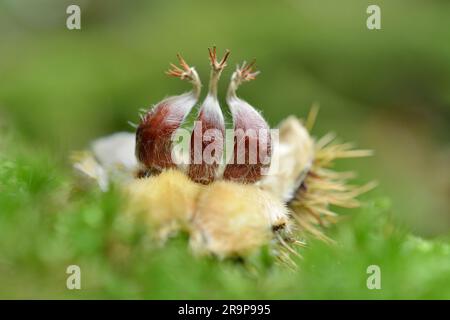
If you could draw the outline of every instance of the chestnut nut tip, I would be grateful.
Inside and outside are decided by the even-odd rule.
[[[215,71],[219,71],[223,70],[226,66],[226,62],[228,59],[231,52],[227,49],[223,57],[220,61],[217,61],[217,51],[215,46],[211,47],[213,48],[208,48],[209,54],[209,60],[210,58],[211,65]]]

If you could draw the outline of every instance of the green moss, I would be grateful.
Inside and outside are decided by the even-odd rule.
[[[114,189],[104,194],[95,189],[74,191],[74,177],[64,165],[43,152],[39,156],[21,151],[17,143],[9,143],[11,154],[0,159],[0,255],[0,296],[4,298],[149,298],[153,299],[202,298],[287,298],[291,299],[352,298],[372,299],[393,298],[450,298],[450,288],[444,284],[450,280],[450,245],[448,241],[420,239],[394,225],[390,216],[390,204],[387,198],[367,198],[364,207],[346,214],[344,220],[330,230],[330,235],[337,241],[336,245],[327,245],[318,241],[311,241],[310,246],[300,251],[304,259],[295,258],[299,266],[297,272],[276,264],[266,248],[246,264],[234,261],[218,261],[213,258],[194,258],[187,249],[187,238],[182,235],[172,240],[165,247],[159,247],[150,242],[142,226],[133,226],[123,220],[121,214],[121,198]],[[82,290],[72,291],[66,289],[66,267],[72,264],[80,265],[82,274]],[[367,267],[374,264],[381,267],[382,290],[367,290]]]

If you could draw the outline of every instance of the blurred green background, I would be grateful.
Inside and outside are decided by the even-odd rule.
[[[31,170],[38,175],[49,170],[57,176],[70,176],[69,151],[85,148],[92,139],[121,130],[133,131],[128,121],[137,122],[139,109],[148,107],[167,96],[188,90],[186,84],[166,77],[163,73],[179,51],[198,70],[205,85],[208,74],[207,47],[217,45],[219,52],[227,48],[232,52],[229,67],[224,74],[220,89],[223,94],[235,63],[256,58],[261,74],[256,81],[241,88],[240,95],[262,111],[272,126],[291,113],[304,118],[313,102],[321,107],[314,134],[319,136],[333,130],[344,140],[356,141],[357,146],[376,150],[373,158],[339,163],[339,169],[358,169],[360,181],[377,180],[380,184],[371,196],[386,198],[390,205],[387,211],[399,226],[417,236],[427,238],[444,237],[450,233],[450,1],[423,1],[401,0],[395,1],[333,0],[231,1],[125,1],[113,0],[55,1],[0,0],[0,125],[15,131],[12,143],[0,144],[2,158],[11,158],[18,146],[25,150],[24,163],[39,164]],[[81,6],[81,30],[67,30],[66,25],[66,8],[70,3]],[[378,4],[381,8],[382,30],[367,30],[368,4]],[[1,179],[11,179],[9,170],[22,174],[19,160],[19,169],[7,169]],[[48,185],[44,176],[37,186]],[[30,209],[37,200],[30,197]],[[67,183],[71,178],[55,178]]]

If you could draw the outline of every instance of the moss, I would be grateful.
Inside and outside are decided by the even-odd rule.
[[[23,144],[16,139],[14,144],[8,143],[10,153],[0,158],[0,255],[0,297],[5,298],[244,298],[290,298],[294,299],[349,298],[377,299],[386,298],[450,298],[450,287],[443,285],[450,280],[450,243],[445,239],[425,240],[414,236],[396,226],[390,217],[389,198],[367,198],[363,207],[346,215],[344,221],[331,228],[329,235],[337,241],[337,245],[329,245],[313,240],[308,248],[299,249],[303,259],[293,257],[300,267],[294,271],[276,263],[267,249],[244,264],[234,261],[220,261],[210,258],[195,258],[187,249],[187,239],[183,235],[171,240],[163,247],[154,245],[141,225],[129,225],[121,217],[122,202],[114,188],[105,194],[92,189],[74,191],[71,187],[74,183],[72,174],[62,163],[45,152],[35,154],[24,152]],[[72,264],[81,266],[82,290],[66,290],[66,267]],[[374,264],[381,267],[382,290],[367,290],[367,267]]]

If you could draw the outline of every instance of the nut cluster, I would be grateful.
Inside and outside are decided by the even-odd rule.
[[[218,98],[218,83],[223,70],[227,66],[227,62],[230,52],[227,50],[222,59],[218,60],[216,48],[212,47],[209,51],[211,70],[208,93],[198,109],[196,120],[191,135],[189,161],[186,171],[187,175],[194,181],[203,184],[209,184],[217,179],[221,179],[244,183],[254,183],[261,179],[263,171],[270,166],[271,146],[270,128],[259,112],[247,102],[237,97],[236,92],[242,83],[255,79],[258,73],[254,69],[254,62],[241,64],[232,75],[227,94],[226,101],[231,112],[233,120],[234,140],[233,156],[222,169],[220,165],[224,156],[225,134],[225,121]],[[190,82],[193,87],[191,91],[180,95],[167,98],[157,104],[143,116],[137,130],[136,137],[136,157],[147,173],[161,172],[167,169],[179,168],[173,157],[173,137],[177,129],[181,127],[189,114],[198,102],[202,85],[195,68],[189,66],[185,60],[178,54],[180,66],[172,65],[167,74]]]

